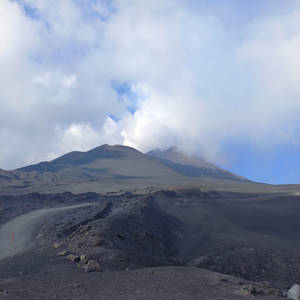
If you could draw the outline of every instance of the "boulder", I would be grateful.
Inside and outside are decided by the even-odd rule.
[[[288,292],[288,293],[287,297],[290,299],[296,300],[300,300],[300,286],[297,284],[295,284]]]

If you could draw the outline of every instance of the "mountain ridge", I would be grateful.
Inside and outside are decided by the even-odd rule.
[[[119,158],[124,155],[125,149],[127,150],[131,149],[137,151],[133,148],[118,145],[110,146],[105,144],[87,151],[72,151],[65,154],[53,160],[49,161],[45,161],[35,164],[30,165],[16,169],[15,171],[39,171],[40,167],[42,172],[43,168],[50,167],[54,165],[65,165],[67,164],[80,165],[92,162],[97,159],[102,158]]]
[[[122,191],[140,192],[151,191],[161,189],[196,188],[207,189],[234,190],[252,191],[254,186],[263,192],[267,189],[274,190],[274,186],[252,182],[238,175],[234,174],[207,162],[202,159],[179,152],[174,148],[168,149],[167,154],[159,149],[145,154],[131,147],[119,145],[110,146],[106,144],[84,152],[74,151],[67,153],[51,161],[46,161],[24,167],[11,171],[0,171],[0,192],[4,194],[16,194],[37,192],[42,193],[71,192],[76,194],[85,192],[106,193],[122,193]]]
[[[214,178],[233,180],[244,181],[249,181],[248,179],[239,175],[235,174],[213,164],[208,162],[205,160],[194,155],[189,155],[179,150],[175,147],[171,147],[163,151],[158,149],[147,152],[147,155],[154,157],[160,160],[164,164],[172,168],[178,172],[186,176],[193,177],[202,177],[202,176]]]
[[[166,166],[180,174],[189,177],[207,177],[243,181],[248,179],[230,172],[213,164],[208,162],[203,159],[193,155],[189,155],[179,150],[174,146],[163,151],[158,149],[153,150],[146,153],[143,153],[131,147],[119,145],[115,145],[111,146],[107,144],[102,145],[87,151],[72,151],[61,156],[51,161],[46,161],[30,165],[16,169],[15,171],[23,171],[28,172],[32,171],[43,172],[55,172],[69,165],[77,166],[89,164],[99,159],[120,159],[131,154],[140,155],[146,155],[157,160]]]

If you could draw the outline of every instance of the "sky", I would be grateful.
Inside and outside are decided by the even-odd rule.
[[[121,144],[134,147],[143,152],[158,148],[163,149],[174,146],[256,181],[278,184],[283,183],[300,183],[300,87],[300,0],[103,0],[63,0],[54,2],[50,0],[0,0],[0,168],[9,170],[44,160],[50,160],[69,151],[78,150],[85,151],[102,144]]]

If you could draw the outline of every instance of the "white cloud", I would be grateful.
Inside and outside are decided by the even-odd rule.
[[[102,18],[106,18],[110,16],[112,12],[111,10],[105,2],[101,1],[99,2],[97,2],[91,5],[92,9],[99,14]]]
[[[63,152],[67,152],[71,151],[75,149],[80,150],[88,150],[93,147],[94,147],[100,143],[99,135],[92,127],[87,124],[70,124],[72,125],[65,130],[57,129],[57,134],[59,138],[61,145],[61,149]]]
[[[47,73],[45,74],[44,74],[37,76],[33,78],[33,83],[39,84],[42,85],[48,85],[50,80],[51,80],[52,77],[51,74]]]
[[[119,132],[118,123],[109,117],[107,117],[102,129],[98,131],[91,126],[90,124],[86,123],[79,124],[75,123],[71,124],[68,128],[64,129],[59,127],[56,128],[56,135],[58,139],[57,149],[58,153],[64,154],[64,153],[72,151],[75,149],[81,151],[86,151],[105,143],[122,144],[122,138]]]
[[[241,29],[234,28],[214,11],[198,11],[190,1],[168,0],[116,0],[108,6],[106,1],[80,1],[70,0],[53,2],[49,0],[20,0],[15,2],[2,0],[0,6],[0,140],[1,147],[0,168],[11,168],[57,155],[72,150],[85,150],[103,143],[124,143],[145,151],[158,147],[167,147],[174,144],[185,150],[198,153],[214,161],[222,159],[222,146],[229,141],[245,141],[259,147],[275,146],[283,142],[295,142],[299,133],[300,27],[300,4],[294,1],[294,9],[263,16],[258,15],[248,23],[241,23]],[[118,95],[113,88],[113,82],[127,83],[134,95]],[[36,11],[37,17],[33,18],[25,14],[23,4],[29,5]],[[133,105],[138,110],[132,114],[127,110]]]
[[[24,13],[17,3],[12,2],[4,0],[0,4],[0,47],[0,59],[1,63],[5,63],[7,60],[11,61],[11,59],[17,60],[29,54],[30,54],[30,47],[35,46],[36,40],[36,29],[34,25],[24,14]],[[24,52],[21,50],[25,50]]]
[[[75,85],[77,81],[77,77],[75,75],[71,75],[66,77],[61,80],[61,84],[65,87],[71,87]]]

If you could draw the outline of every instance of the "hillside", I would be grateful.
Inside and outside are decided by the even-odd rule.
[[[237,299],[241,297],[254,295],[266,299],[277,299],[276,295],[283,295],[287,286],[291,286],[300,278],[299,239],[300,206],[298,186],[276,186],[254,183],[198,158],[189,156],[174,149],[163,151],[158,150],[144,154],[130,147],[104,145],[85,152],[71,152],[51,161],[28,166],[12,171],[0,170],[0,236],[4,242],[0,246],[0,290],[8,294],[25,295],[32,293],[32,288],[41,298],[59,295],[64,299],[62,290],[69,290],[69,286],[89,286],[88,296],[94,295],[92,291],[99,291],[99,282],[89,280],[98,276],[106,280],[106,291],[110,292],[109,278],[114,275],[126,291],[122,282],[130,275],[133,281],[132,290],[140,289],[146,285],[139,281],[139,273],[147,279],[147,287],[151,281],[157,290],[162,282],[153,275],[163,270],[161,276],[171,278],[178,287],[178,298],[169,293],[166,279],[161,296],[165,299],[199,299],[224,299]],[[189,284],[184,284],[172,275],[173,269],[180,273],[180,277],[194,284],[190,274],[200,277],[211,276],[204,285],[197,289],[194,295],[190,296]],[[63,279],[57,290],[57,278],[68,278],[68,286]],[[117,299],[123,290],[106,298]],[[71,299],[81,299],[80,295],[73,291],[76,295]],[[147,291],[143,291],[142,299],[155,299],[145,297]],[[153,280],[148,280],[148,266]],[[46,285],[42,292],[38,292]]]
[[[31,172],[35,172],[40,174],[47,173],[54,173],[58,174],[67,170],[71,170],[84,180],[88,178],[91,179],[109,179],[113,180],[132,179],[150,179],[169,180],[166,178],[172,178],[175,180],[180,178],[180,174],[178,174],[155,159],[151,158],[144,154],[133,148],[119,145],[111,146],[107,145],[103,145],[86,152],[75,151],[66,154],[50,162],[44,162],[19,169],[16,171]],[[66,180],[68,174],[64,174]]]
[[[113,146],[103,145],[85,152],[74,151],[66,154],[53,160],[23,167],[13,171],[0,171],[0,192],[9,194],[37,192],[49,193],[69,191],[74,193],[91,192],[98,192],[102,193],[111,192],[134,191],[143,192],[162,188],[208,186],[230,186],[242,183],[250,183],[238,176],[198,159],[192,159],[186,155],[171,151],[163,152],[153,151],[147,154],[144,154],[134,148],[117,145]]]
[[[202,177],[218,179],[223,179],[239,181],[247,181],[247,179],[241,176],[237,175],[225,170],[198,157],[190,155],[178,150],[174,146],[163,151],[159,150],[154,150],[147,153],[150,156],[160,160],[162,163],[178,172],[179,173],[189,177]]]
[[[204,190],[212,190],[245,192],[249,193],[253,192],[266,193],[272,192],[289,193],[299,193],[300,189],[298,185],[288,186],[276,186],[252,182],[240,176],[227,171],[196,157],[182,153],[173,148],[165,151],[157,150],[144,154],[134,148],[117,145],[113,146],[103,145],[85,152],[73,151],[51,161],[27,166],[11,171],[0,170],[0,194],[26,194],[34,192],[45,193],[67,192],[78,193],[92,192],[101,193],[122,193],[126,191],[141,193],[163,189],[192,188],[200,188]]]
[[[91,193],[75,195],[69,193],[48,195],[38,194],[0,197],[3,207],[0,211],[0,219],[10,220],[2,225],[3,233],[7,235],[7,226],[13,226],[16,240],[20,237],[33,237],[34,244],[28,243],[25,252],[0,260],[0,284],[8,293],[27,294],[32,292],[41,293],[41,286],[45,286],[41,295],[51,298],[54,290],[63,299],[63,291],[79,281],[81,286],[89,286],[87,293],[92,297],[94,290],[112,289],[109,285],[97,282],[88,284],[92,278],[118,276],[124,280],[132,274],[132,292],[145,286],[149,287],[149,281],[168,295],[169,291],[167,282],[172,278],[172,270],[181,272],[184,283],[179,280],[174,282],[186,297],[177,299],[241,299],[233,296],[238,292],[240,297],[251,296],[274,299],[271,295],[282,295],[286,288],[298,282],[300,274],[299,243],[300,207],[299,196],[289,196],[230,193],[186,189],[174,191],[165,190],[141,195],[126,193],[122,195],[106,196]],[[100,273],[84,272],[85,263],[78,262],[80,256],[98,262]],[[139,282],[139,276],[148,269],[151,277],[161,271],[159,267],[165,267],[165,271],[161,278],[162,282],[153,282],[149,277],[145,278],[146,282]],[[192,297],[190,286],[196,274],[207,274],[207,284],[202,285],[203,279],[194,283],[198,287]],[[123,294],[128,287],[121,284],[122,292],[117,289],[115,296]],[[45,217],[44,212],[56,210],[61,212]],[[78,207],[70,211],[65,209],[70,205]],[[141,295],[143,299],[147,299],[145,289]],[[39,215],[42,221],[31,217]],[[73,299],[82,299],[75,293]],[[232,279],[223,274],[237,276]],[[57,283],[58,276],[63,283]],[[163,299],[176,299],[170,296]],[[217,273],[208,272],[202,269],[210,270]],[[111,296],[103,299],[115,299]]]

